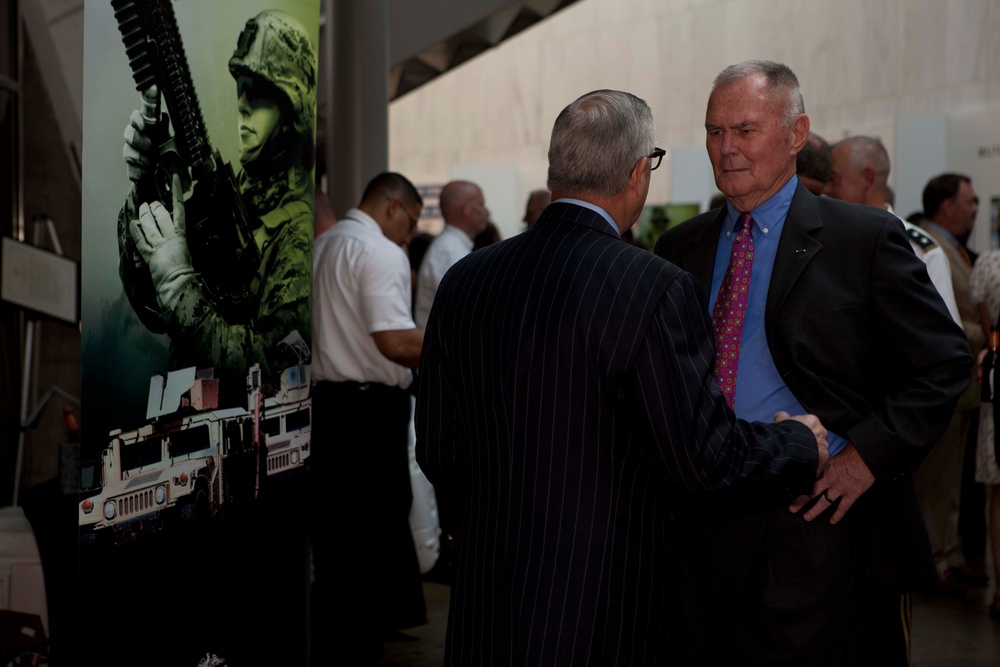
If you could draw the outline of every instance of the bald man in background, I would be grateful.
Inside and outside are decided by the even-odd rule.
[[[959,410],[953,415],[945,432],[913,476],[939,575],[938,592],[962,594],[965,589],[948,579],[947,570],[958,562],[960,538],[957,531],[964,446],[971,423],[966,411]],[[891,169],[887,150],[877,137],[853,136],[838,142],[832,149],[833,162],[828,191],[830,196],[847,202],[866,205],[896,213],[888,202],[887,179]],[[944,301],[953,320],[961,327],[962,322],[955,296],[949,259],[935,239],[908,221],[902,221],[913,251],[926,265],[929,277]],[[972,382],[972,392],[978,388]]]
[[[832,166],[827,195],[851,203],[867,205],[884,210],[896,215],[889,201],[887,180],[890,172],[890,160],[886,149],[878,138],[866,136],[853,136],[838,142],[832,149]],[[915,253],[925,264],[930,278],[956,323],[962,325],[952,284],[952,275],[948,259],[942,249],[932,237],[918,227],[900,218],[911,246]]]
[[[472,252],[476,235],[485,230],[489,219],[489,211],[486,206],[482,190],[474,183],[459,180],[450,182],[443,188],[439,199],[439,203],[446,227],[431,244],[421,264],[417,281],[417,293],[414,312],[415,325],[422,331],[425,327],[438,286],[447,270],[460,259]]]

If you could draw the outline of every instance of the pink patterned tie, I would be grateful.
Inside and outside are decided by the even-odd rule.
[[[750,213],[742,213],[737,221],[738,232],[733,244],[729,265],[719,289],[712,315],[712,322],[715,335],[715,349],[716,353],[714,375],[729,405],[733,408],[740,347],[753,261],[754,248],[751,230],[753,221]]]

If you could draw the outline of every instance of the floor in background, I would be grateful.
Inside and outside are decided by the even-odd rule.
[[[424,591],[427,607],[429,624],[408,630],[401,634],[413,641],[390,641],[385,644],[385,656],[381,667],[441,667],[443,661],[450,591],[449,585],[424,582]]]
[[[987,607],[993,590],[971,589],[964,598],[943,598],[917,597],[914,602],[912,637],[912,667],[1000,667],[1000,622],[988,620]],[[428,609],[429,624],[406,631],[404,636],[413,640],[387,642],[382,667],[438,667],[443,664],[444,642],[447,622],[449,586],[425,582],[424,588]]]
[[[1000,667],[1000,622],[990,620],[987,615],[987,608],[992,596],[992,589],[972,588],[964,598],[944,597],[915,597],[914,602],[911,659],[913,667]]]

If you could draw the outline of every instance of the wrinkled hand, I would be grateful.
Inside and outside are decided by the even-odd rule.
[[[817,480],[811,495],[800,496],[789,508],[791,512],[797,513],[814,498],[819,498],[804,516],[805,520],[812,521],[839,500],[839,504],[830,520],[831,525],[838,523],[853,505],[874,483],[875,478],[853,445],[849,442],[841,452],[830,460],[822,476]]]
[[[153,142],[146,133],[147,129],[146,121],[138,110],[134,110],[131,115],[129,125],[126,126],[124,133],[125,144],[123,148],[123,157],[125,161],[129,180],[136,183],[144,179],[152,173],[154,162],[154,151]]]
[[[777,411],[774,416],[775,423],[779,423],[786,420],[792,420],[797,421],[807,426],[812,432],[816,440],[818,449],[819,459],[817,467],[817,477],[820,477],[826,466],[828,459],[828,453],[827,430],[816,416],[811,414],[791,416],[785,411]]]
[[[159,287],[166,278],[180,269],[190,269],[192,263],[185,236],[186,228],[183,194],[180,177],[174,174],[172,183],[173,205],[173,215],[158,201],[140,204],[139,219],[131,222],[130,231],[137,248],[149,267],[154,286]]]

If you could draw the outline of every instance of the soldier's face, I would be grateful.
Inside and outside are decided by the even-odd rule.
[[[255,95],[254,85],[241,85],[238,80],[238,120],[240,155],[240,161],[244,164],[252,161],[257,158],[261,150],[278,130],[281,120],[280,108],[277,102],[267,96]]]

